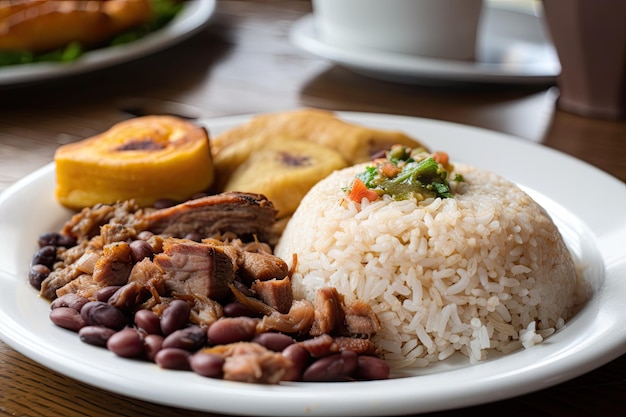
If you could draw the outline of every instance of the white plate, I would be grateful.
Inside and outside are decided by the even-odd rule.
[[[499,133],[466,126],[416,118],[358,113],[338,113],[346,119],[362,124],[404,131],[421,139],[432,148],[448,151],[453,159],[496,171],[521,185],[549,210],[560,228],[568,244],[579,259],[587,264],[586,277],[597,285],[596,293],[579,313],[560,331],[534,347],[472,366],[460,365],[453,360],[438,364],[405,378],[380,381],[340,383],[300,383],[266,386],[208,379],[189,372],[163,370],[152,364],[119,358],[109,351],[81,343],[76,334],[54,326],[48,319],[49,304],[38,296],[27,282],[29,259],[36,249],[36,236],[45,231],[58,230],[71,214],[54,200],[54,165],[49,165],[20,181],[0,195],[0,234],[2,241],[0,256],[0,334],[7,344],[36,361],[58,372],[105,390],[161,404],[220,413],[274,416],[304,416],[393,415],[449,409],[494,401],[526,393],[560,383],[603,365],[626,351],[626,331],[623,301],[626,297],[626,217],[622,214],[626,203],[626,188],[624,183],[578,160],[541,146]],[[241,123],[247,116],[204,121],[213,134]]]
[[[68,63],[44,62],[20,65],[0,67],[0,86],[4,85],[8,86],[37,81],[42,81],[60,77],[74,75],[112,66],[136,59],[158,51],[173,45],[191,36],[208,23],[215,10],[216,0],[198,0],[187,2],[179,14],[164,27],[136,41],[112,47],[103,48],[87,52],[76,61]]]
[[[490,6],[485,8],[478,37],[477,59],[472,62],[426,58],[407,54],[360,48],[347,49],[330,44],[320,37],[316,30],[312,14],[304,17],[291,26],[290,37],[294,44],[309,52],[327,59],[361,74],[380,79],[413,84],[451,82],[503,83],[514,84],[544,84],[554,82],[560,71],[560,64],[554,48],[539,17],[531,13],[515,9]]]

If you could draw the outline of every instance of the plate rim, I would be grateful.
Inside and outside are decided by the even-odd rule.
[[[34,340],[29,339],[29,331],[24,331],[4,309],[4,304],[0,302],[0,337],[14,349],[48,367],[73,378],[109,391],[147,401],[173,406],[212,412],[249,413],[264,415],[352,415],[356,412],[366,415],[378,415],[382,410],[368,394],[377,391],[384,391],[395,404],[384,404],[384,413],[388,415],[442,410],[486,403],[527,393],[563,382],[596,368],[625,353],[626,329],[598,349],[591,351],[580,348],[579,353],[586,359],[582,364],[558,350],[546,366],[534,366],[532,375],[525,368],[521,388],[507,381],[507,375],[482,375],[481,370],[492,369],[497,361],[484,363],[457,370],[430,375],[411,377],[410,382],[422,378],[437,381],[456,372],[468,371],[472,374],[478,374],[491,384],[500,383],[503,389],[491,394],[488,399],[480,399],[479,395],[484,393],[480,385],[467,387],[456,384],[460,397],[445,404],[415,404],[404,389],[388,390],[389,381],[371,381],[360,383],[335,383],[323,385],[303,384],[269,387],[220,381],[202,381],[204,388],[198,390],[208,396],[218,393],[226,398],[240,397],[242,393],[256,400],[251,402],[239,401],[236,410],[224,403],[209,406],[197,403],[187,404],[176,403],[176,398],[184,398],[184,393],[177,387],[172,387],[171,392],[156,396],[151,392],[132,392],[133,385],[137,383],[136,377],[119,378],[119,370],[111,374],[97,375],[85,371],[75,364],[59,363],[57,357],[46,357]],[[447,130],[469,131],[473,135],[485,135],[541,152],[551,149],[542,145],[524,141],[514,136],[476,127],[429,119],[372,113],[337,112],[338,116],[357,122],[368,124],[395,123]],[[42,181],[53,181],[54,164],[50,163],[28,175],[0,194],[0,212],[4,211],[13,197]],[[548,151],[549,156],[564,160],[574,159],[584,172],[623,186],[619,200],[626,201],[626,185],[607,174],[559,151]],[[202,120],[209,127],[225,127],[248,119],[253,115],[242,115]],[[23,291],[25,283],[19,284],[0,263],[0,288],[8,287]],[[65,339],[80,343],[76,335],[53,327],[50,323],[41,323],[43,327]],[[550,344],[536,350],[529,349],[519,353],[528,358],[539,352],[550,351]],[[626,273],[626,258],[622,257],[619,263],[612,266],[614,272]],[[115,360],[131,371],[140,365],[116,357]],[[353,396],[348,405],[335,399],[336,394]],[[322,404],[319,400],[330,400],[336,408],[329,409],[327,404]],[[268,403],[282,397],[284,403],[273,406]],[[170,374],[177,371],[161,371],[172,375],[175,382],[181,375]],[[97,358],[107,358],[107,351],[97,353]],[[594,305],[602,313],[601,301],[594,301]],[[77,345],[79,351],[97,348]],[[306,390],[311,386],[318,386],[319,390]],[[626,284],[622,284],[620,290],[626,293]],[[616,284],[611,275],[609,284]],[[159,372],[150,367],[150,374]],[[538,365],[546,365],[544,358]],[[576,362],[576,368],[572,367],[572,361]],[[62,354],[53,350],[54,355]],[[597,357],[600,351],[603,357]]]

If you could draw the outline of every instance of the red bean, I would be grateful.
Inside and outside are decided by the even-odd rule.
[[[55,309],[59,307],[68,307],[80,312],[83,306],[90,301],[85,297],[80,296],[74,293],[68,293],[52,301],[50,305],[51,309]]]
[[[130,358],[138,357],[144,353],[144,343],[142,335],[135,329],[131,328],[124,328],[111,336],[107,342],[107,348],[118,356]]]
[[[163,348],[167,348],[174,347],[190,351],[194,351],[199,349],[205,345],[207,340],[207,331],[199,326],[193,325],[173,332],[166,337],[163,342]]]
[[[311,357],[308,351],[299,343],[295,343],[286,347],[286,348],[280,353],[291,361],[292,365],[283,379],[289,381],[297,381],[301,379],[303,371],[311,361]]]
[[[186,325],[189,319],[189,315],[191,310],[190,306],[185,300],[173,300],[163,312],[161,318],[161,329],[163,334],[168,335],[177,330],[180,329]]]
[[[68,248],[72,247],[76,245],[76,239],[70,236],[62,234],[58,232],[45,232],[39,236],[38,241],[39,247],[48,246],[63,247]]]
[[[105,286],[95,292],[94,296],[97,302],[98,301],[107,302],[109,299],[121,286]]]
[[[93,345],[97,346],[106,347],[108,339],[117,332],[114,330],[106,327],[100,326],[84,326],[79,331],[79,337],[82,342]]]
[[[186,239],[191,240],[196,242],[200,242],[202,240],[203,236],[196,232],[190,232],[183,237]]]
[[[131,257],[132,261],[135,263],[139,262],[146,258],[150,258],[154,255],[153,250],[149,243],[144,240],[134,240],[129,244]]]
[[[49,267],[41,264],[35,264],[30,267],[28,277],[30,285],[35,289],[40,290],[42,282],[48,277],[51,271]]]
[[[155,358],[155,362],[161,367],[166,369],[185,370],[190,370],[189,357],[190,359],[191,353],[188,351],[183,349],[170,347],[171,348],[163,348],[156,354]]]
[[[333,349],[334,341],[333,337],[327,334],[322,334],[311,339],[307,339],[300,342],[301,346],[305,348],[309,353],[313,357],[318,358],[327,356],[335,352]]]
[[[251,341],[261,345],[272,351],[277,352],[281,352],[288,346],[294,343],[294,339],[286,334],[270,332],[262,333],[254,337]]]
[[[356,378],[364,380],[373,380],[388,379],[389,377],[390,369],[388,363],[382,359],[373,356],[359,355],[357,362],[357,367],[355,373]]]
[[[150,361],[154,362],[156,355],[162,348],[163,340],[164,340],[162,336],[154,334],[149,334],[144,337],[144,347],[146,358]]]
[[[30,265],[34,265],[39,264],[44,265],[52,269],[53,266],[56,260],[57,253],[56,252],[56,247],[49,245],[48,246],[44,246],[40,248],[33,254]]]
[[[81,310],[81,315],[84,321],[89,325],[99,325],[111,328],[117,330],[121,329],[127,325],[128,321],[125,315],[120,310],[101,301],[91,301],[86,303]]]
[[[111,295],[107,302],[108,304],[124,311],[132,311],[139,304],[150,294],[149,290],[139,283],[135,281],[133,281],[119,287],[117,291]]]
[[[217,378],[221,378],[223,374],[223,365],[225,361],[224,358],[219,355],[201,352],[197,352],[189,358],[189,363],[192,370],[198,374],[206,377]]]
[[[256,325],[258,320],[247,317],[237,317],[231,318],[227,317],[223,317],[212,324],[208,329],[208,337],[210,342],[216,345],[226,344],[243,341],[249,341],[256,335]]]
[[[154,236],[154,233],[149,231],[141,231],[137,236],[138,239],[146,241],[150,239],[150,238]]]
[[[58,307],[52,310],[51,309],[49,316],[51,321],[56,325],[63,328],[77,332],[86,325],[86,324],[80,313],[76,310],[72,308],[68,307]]]
[[[302,381],[337,381],[348,380],[351,375],[357,368],[357,354],[351,351],[342,351],[342,352],[319,359],[311,364],[304,372],[302,376]]]
[[[238,302],[235,302],[226,304],[223,308],[224,315],[228,317],[238,317],[242,316],[251,317],[256,317],[258,313],[256,313],[244,305]]]
[[[152,334],[161,335],[161,325],[159,316],[155,312],[146,309],[142,309],[135,312],[134,317],[134,322],[137,327],[144,331],[148,334]]]

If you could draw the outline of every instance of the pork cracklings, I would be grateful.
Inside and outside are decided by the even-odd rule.
[[[291,272],[285,261],[272,253],[278,234],[275,207],[263,195],[231,192],[196,199],[164,208],[140,208],[132,200],[87,208],[76,214],[57,232],[43,233],[38,240],[39,248],[32,258],[29,281],[51,304],[50,319],[54,324],[77,333],[82,342],[107,348],[118,356],[155,362],[163,368],[189,370],[207,377],[254,383],[274,384],[284,381],[339,381],[384,379],[389,377],[389,368],[370,339],[381,327],[376,316],[365,303],[347,303],[334,288],[321,288],[314,302],[294,298],[291,286]]]

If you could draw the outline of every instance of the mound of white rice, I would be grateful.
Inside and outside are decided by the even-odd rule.
[[[373,339],[392,367],[421,366],[444,359],[458,351],[467,356],[472,363],[485,359],[489,349],[507,353],[525,346],[531,346],[561,327],[570,316],[577,300],[579,280],[573,260],[558,230],[545,210],[514,184],[495,174],[457,162],[455,169],[466,181],[451,184],[455,198],[396,201],[387,196],[374,202],[355,203],[348,200],[342,188],[350,185],[356,173],[363,171],[365,164],[336,172],[316,185],[306,196],[288,224],[275,253],[288,261],[297,253],[297,267],[292,281],[296,297],[313,300],[317,287],[332,285],[349,300],[366,300],[377,314],[383,328]]]

